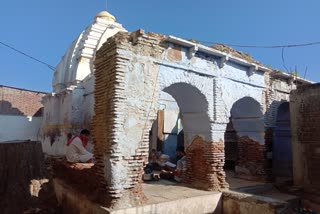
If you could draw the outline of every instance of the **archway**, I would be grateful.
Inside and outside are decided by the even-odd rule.
[[[193,86],[189,84],[185,83],[175,83],[163,89],[163,91],[171,95],[176,101],[179,107],[182,124],[184,128],[185,143],[185,147],[191,144],[192,140],[197,136],[201,136],[205,139],[210,139],[211,134],[210,121],[208,113],[208,102],[205,96],[201,92],[200,90]]]
[[[279,107],[277,112],[276,125],[274,129],[273,136],[273,141],[272,145],[273,151],[273,156],[272,160],[273,164],[273,175],[277,177],[292,177],[292,150],[291,137],[290,114],[290,108],[288,102],[283,102]]]
[[[235,102],[232,107],[230,121],[227,127],[225,135],[225,148],[226,160],[232,161],[234,165],[234,169],[237,177],[255,180],[259,177],[265,175],[265,161],[264,130],[263,116],[259,102],[250,97],[244,97]]]

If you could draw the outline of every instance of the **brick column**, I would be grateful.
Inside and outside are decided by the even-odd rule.
[[[226,183],[225,178],[226,176],[223,168],[225,160],[224,157],[224,142],[207,142],[202,138],[198,136],[193,141],[187,149],[186,160],[187,158],[187,171],[186,182],[197,188],[206,190],[215,191],[228,188],[230,186]]]
[[[97,53],[95,64],[96,68],[95,97],[95,115],[93,119],[94,153],[96,158],[97,176],[100,185],[107,193],[112,201],[111,206],[115,208],[120,208],[124,206],[138,204],[143,197],[143,193],[140,184],[143,172],[143,168],[147,160],[149,148],[149,131],[151,128],[152,122],[156,117],[156,108],[158,93],[158,84],[157,75],[159,68],[154,64],[150,55],[161,57],[162,49],[155,45],[160,43],[155,39],[151,39],[140,34],[141,32],[134,33],[119,33],[114,37],[110,38]]]

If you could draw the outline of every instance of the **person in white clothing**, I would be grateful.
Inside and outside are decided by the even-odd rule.
[[[88,162],[92,162],[93,160],[93,154],[86,150],[85,148],[87,144],[89,136],[90,136],[90,131],[86,129],[85,129],[80,132],[80,135],[76,135],[71,138],[67,143],[67,148],[66,157],[67,161],[74,163],[81,162],[85,163]]]

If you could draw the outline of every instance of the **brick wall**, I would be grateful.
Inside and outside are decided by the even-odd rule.
[[[313,195],[317,195],[318,201],[320,203],[320,196],[319,192],[320,188],[320,115],[320,83],[316,84],[303,86],[292,92],[290,98],[290,106],[293,149],[293,172],[295,185],[303,186],[305,191],[309,192]]]
[[[41,101],[42,97],[46,95],[46,93],[42,92],[31,91],[27,90],[10,87],[4,86],[0,86],[0,114],[13,115],[37,116],[42,116],[42,110],[41,108],[43,107],[40,101]]]
[[[197,188],[207,190],[219,190],[224,189],[230,187],[225,181],[225,173],[223,169],[224,163],[224,142],[206,142],[199,136],[194,139],[192,143],[187,149],[186,157],[187,163],[186,183],[188,183]]]
[[[242,177],[247,179],[254,180],[264,179],[264,177],[266,174],[266,164],[267,166],[266,157],[266,145],[255,141],[246,136],[239,138],[238,147],[239,154],[238,155],[238,159],[236,171],[238,177]]]

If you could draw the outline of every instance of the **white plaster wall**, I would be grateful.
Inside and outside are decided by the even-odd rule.
[[[120,31],[126,31],[121,24],[114,22],[105,20],[100,18],[96,18],[94,22],[90,25],[75,39],[67,50],[56,68],[53,79],[52,83],[53,87],[53,91],[57,93],[62,91],[63,89],[73,85],[77,85],[81,81],[93,72],[93,61],[95,57],[96,52],[108,38],[114,35]]]
[[[44,122],[42,126],[42,139],[44,151],[49,154],[56,155],[65,155],[65,145],[68,133],[75,134],[80,132],[84,128],[91,129],[91,120],[94,110],[94,78],[93,74],[94,70],[93,63],[96,51],[105,43],[108,38],[120,31],[126,31],[121,24],[101,18],[97,17],[74,41],[67,50],[65,54],[56,68],[52,82],[54,94],[50,97],[45,98],[43,101],[45,114]]]
[[[69,122],[71,117],[72,97],[71,93],[62,93],[57,96],[49,96],[45,98],[44,107],[44,115],[43,122],[41,128],[42,147],[44,152],[51,155],[65,155],[65,146],[67,139],[67,134],[70,129],[70,125]]]
[[[185,137],[187,142],[191,143],[193,139],[196,135],[200,135],[209,141],[211,140],[210,123],[213,119],[213,77],[201,76],[194,72],[169,66],[162,65],[160,68],[159,78],[160,84],[160,90],[167,92],[169,87],[175,84],[184,83],[189,85],[189,90],[193,91],[198,96],[193,96],[187,91],[179,91],[181,86],[177,85],[171,94],[176,100],[180,108],[184,129]],[[166,62],[170,65],[172,63]]]
[[[92,75],[81,84],[83,86],[84,90],[83,95],[81,95],[83,98],[83,100],[81,104],[82,108],[81,113],[83,116],[83,120],[82,124],[89,129],[91,129],[91,120],[94,114],[94,105],[95,101],[94,96],[95,76]]]
[[[21,140],[30,140],[35,141],[39,140],[39,133],[41,125],[42,119],[42,117],[34,117],[18,116],[4,115],[0,115],[0,122],[1,126],[0,133],[0,143],[4,141]]]
[[[147,112],[143,117],[150,119],[150,115],[156,115],[157,97],[157,71],[159,70],[159,66],[156,65],[151,62],[137,56],[131,56],[132,60],[129,62],[125,68],[126,69],[125,88],[126,106],[120,105],[116,107],[120,109],[124,108],[127,113],[131,114],[130,117],[124,116],[123,127],[117,127],[126,135],[118,135],[117,138],[121,143],[117,148],[119,152],[125,156],[130,156],[135,154],[137,148],[138,148],[143,136],[142,133],[146,127],[152,126],[150,125],[152,124],[146,123],[145,119],[141,118],[141,112],[136,109],[140,109]],[[150,100],[150,98],[153,94],[153,100]]]
[[[217,57],[198,54],[195,56],[191,57],[188,48],[181,48],[181,61],[175,62],[162,61],[163,66],[160,69],[160,76],[159,80],[161,85],[160,91],[175,83],[187,83],[198,89],[204,94],[208,104],[208,109],[207,113],[210,119],[211,127],[211,137],[204,133],[204,137],[208,140],[214,140],[218,141],[224,138],[224,133],[226,128],[226,124],[229,122],[230,112],[234,103],[244,97],[250,97],[262,104],[264,103],[264,92],[266,88],[264,72],[255,72],[251,75],[248,75],[249,68],[232,62],[227,62],[222,69],[218,67],[218,61]],[[203,119],[206,115],[189,109],[188,113],[184,113],[184,123],[187,121],[193,121],[184,125],[185,129],[193,130],[194,133],[186,133],[188,141],[192,140],[192,136],[203,133],[208,131],[206,127],[203,123]],[[259,142],[263,142],[264,128],[263,116],[261,118],[253,122],[257,130],[251,137]],[[186,108],[191,105],[196,106],[202,106],[196,102],[189,103],[179,103]],[[238,130],[244,135],[251,135],[245,130]],[[261,104],[261,110],[263,111],[263,106]],[[169,49],[174,46],[169,45]],[[186,94],[182,96],[189,96]]]

